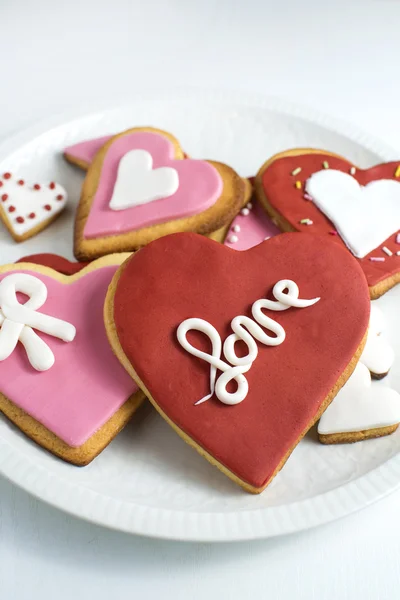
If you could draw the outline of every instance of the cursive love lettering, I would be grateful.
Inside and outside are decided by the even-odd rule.
[[[223,345],[220,335],[213,325],[200,318],[188,318],[180,324],[177,331],[177,338],[181,346],[192,355],[205,361],[210,364],[210,393],[196,402],[196,406],[211,398],[214,394],[223,404],[234,405],[242,402],[247,395],[249,387],[247,379],[244,375],[251,367],[258,354],[258,349],[256,340],[265,345],[274,346],[282,344],[286,336],[284,328],[278,323],[264,314],[262,308],[274,311],[284,311],[291,307],[304,308],[315,304],[321,298],[307,299],[299,299],[299,288],[293,280],[280,280],[274,285],[273,294],[275,300],[261,299],[253,303],[251,311],[253,319],[243,315],[235,317],[231,322],[232,334],[227,337]],[[187,339],[187,332],[195,330],[205,334],[210,340],[212,347],[212,354],[201,351],[190,344]],[[237,357],[235,350],[235,343],[241,339],[249,350],[245,356]],[[236,380],[237,388],[235,392],[228,392],[227,387],[231,380]],[[274,336],[268,335],[261,327],[272,332]],[[217,379],[217,370],[222,372]],[[221,358],[222,353],[226,361]]]

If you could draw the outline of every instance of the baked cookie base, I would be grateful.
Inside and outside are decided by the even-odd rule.
[[[386,436],[391,434],[397,430],[399,424],[372,429],[356,432],[352,432],[328,434],[318,434],[319,440],[322,444],[340,444],[353,443],[370,439]]]
[[[352,359],[327,396],[322,402],[319,410],[283,458],[269,479],[260,487],[255,487],[241,479],[211,455],[191,438],[170,419],[159,406],[137,374],[124,352],[119,341],[113,318],[114,308],[114,298],[120,277],[126,265],[126,261],[115,274],[109,287],[104,306],[104,319],[108,338],[113,351],[124,367],[163,418],[189,446],[193,448],[209,462],[246,491],[253,494],[259,494],[266,488],[275,476],[282,468],[297,445],[312,426],[316,423],[355,369],[365,345],[367,337],[367,330]]]
[[[275,161],[288,156],[297,156],[307,154],[323,154],[341,159],[344,157],[325,150],[309,148],[295,148],[297,149],[288,150],[274,155],[263,164],[255,177],[254,186],[256,196],[261,205],[270,217],[275,225],[283,232],[289,232],[298,231],[277,211],[271,206],[265,193],[262,182],[262,176],[265,170]],[[400,282],[400,272],[386,278],[369,288],[370,296],[371,300],[378,299],[390,289]]]

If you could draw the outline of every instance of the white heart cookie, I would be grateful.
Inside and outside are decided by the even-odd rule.
[[[173,195],[177,191],[179,184],[179,179],[177,171],[173,168],[169,167],[161,167],[156,169],[152,169],[153,160],[151,154],[144,150],[135,149],[128,152],[122,157],[119,163],[117,177],[109,207],[114,210],[122,210],[143,204]]]
[[[361,186],[355,178],[348,174],[338,170],[330,169],[324,169],[315,173],[306,181],[305,190],[311,197],[318,208],[332,221],[341,237],[352,253],[358,258],[362,258],[381,245],[391,235],[400,229],[400,182],[388,179],[383,179],[370,182],[365,186]]]
[[[32,230],[38,231],[42,224],[44,228],[48,221],[52,219],[64,209],[67,199],[66,190],[60,185],[54,182],[43,184],[28,185],[24,179],[7,172],[0,177],[0,215],[15,239],[26,239]]]
[[[394,350],[387,340],[381,335],[385,327],[385,322],[383,314],[379,308],[373,303],[371,303],[371,310],[369,327],[367,339],[360,361],[367,367],[372,374],[379,377],[388,373],[394,362]]]
[[[400,395],[393,389],[377,384],[372,385],[369,371],[365,365],[359,362],[351,376],[323,414],[318,425],[318,434],[325,435],[357,432],[391,426],[400,423]]]

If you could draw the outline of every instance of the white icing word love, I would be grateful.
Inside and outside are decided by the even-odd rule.
[[[241,315],[234,318],[231,322],[231,327],[234,333],[228,336],[223,345],[218,331],[208,322],[199,318],[191,318],[187,319],[179,325],[177,332],[178,341],[186,351],[210,364],[210,393],[194,404],[199,405],[212,397],[214,393],[223,404],[234,405],[242,402],[248,393],[248,383],[243,373],[249,371],[258,354],[257,340],[265,345],[272,346],[280,345],[285,340],[286,334],[284,328],[278,323],[263,313],[261,309],[268,309],[274,311],[284,311],[291,307],[302,308],[310,306],[318,302],[321,298],[307,299],[299,299],[299,287],[293,280],[281,280],[276,283],[273,289],[273,295],[277,301],[262,299],[255,301],[251,310],[254,321],[249,317]],[[210,339],[212,346],[212,351],[211,355],[196,348],[189,343],[186,336],[190,330],[196,330],[203,333]],[[244,341],[248,349],[248,353],[242,357],[238,357],[235,352],[235,343],[240,340]],[[228,383],[234,379],[237,384],[237,390],[232,393],[227,390]],[[274,333],[275,337],[270,336],[264,332],[260,325]],[[227,363],[221,359],[222,350]],[[221,375],[217,379],[217,370],[222,371]]]
[[[179,179],[177,171],[173,168],[169,167],[162,167],[152,170],[153,160],[151,154],[144,150],[135,149],[128,152],[120,159],[118,170],[117,177],[109,207],[114,210],[122,210],[143,204],[173,195],[177,191],[179,184]]]
[[[391,235],[400,229],[400,182],[388,179],[383,179],[370,182],[365,186],[361,186],[354,177],[341,171],[332,169],[325,169],[314,174],[306,181],[305,190],[312,198],[317,207],[332,221],[341,237],[352,253],[358,258],[362,258],[378,247]]]
[[[69,323],[51,316],[36,312],[45,302],[47,298],[47,287],[40,279],[31,275],[22,273],[16,273],[5,277],[0,283],[0,362],[6,359],[12,354],[19,340],[24,345],[30,364],[38,371],[45,371],[53,366],[55,359],[53,353],[49,347],[32,329],[36,329],[44,333],[58,338],[67,342],[73,340],[76,334],[76,328]],[[30,297],[25,304],[20,304],[16,295],[17,291]]]

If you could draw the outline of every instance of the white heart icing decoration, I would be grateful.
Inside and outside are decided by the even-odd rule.
[[[377,383],[372,385],[369,371],[365,365],[359,362],[353,373],[323,414],[318,425],[318,433],[324,435],[339,433],[345,433],[356,432],[390,426],[400,423],[400,395],[394,390]]]
[[[360,360],[369,370],[373,375],[382,375],[388,373],[394,361],[394,352],[393,348],[389,343],[381,334],[385,327],[385,322],[384,315],[378,307],[371,303],[371,312],[367,340],[362,354]]]
[[[383,179],[370,182],[365,186],[361,186],[356,179],[349,174],[333,169],[324,169],[315,173],[306,181],[305,190],[312,198],[317,207],[332,221],[341,237],[352,253],[358,258],[362,258],[378,247],[391,235],[400,230],[400,182],[388,179]]]
[[[122,210],[147,203],[152,201],[171,196],[177,191],[179,184],[178,172],[173,167],[161,167],[156,169],[152,169],[153,160],[151,154],[144,150],[135,149],[128,152],[122,157],[119,163],[117,176],[112,196],[109,207],[114,210]]]
[[[10,173],[5,173],[0,179],[0,203],[2,210],[3,217],[7,222],[12,230],[18,235],[22,236],[38,225],[59,213],[65,206],[67,199],[67,194],[65,189],[60,185],[54,182],[30,185],[27,184],[24,179]]]

